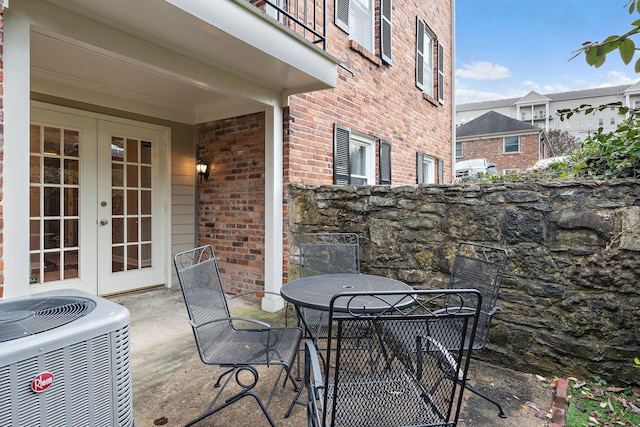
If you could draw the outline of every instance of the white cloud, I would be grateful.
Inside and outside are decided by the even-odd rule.
[[[478,61],[471,64],[464,64],[462,69],[457,69],[455,74],[458,77],[466,79],[479,80],[498,80],[507,78],[511,76],[511,72],[507,67],[485,61]]]
[[[520,92],[503,93],[488,91],[484,91],[466,88],[459,84],[457,84],[455,92],[455,101],[456,105],[460,104],[480,102],[511,98],[524,96],[526,93]]]
[[[560,84],[550,84],[542,85],[535,82],[531,80],[527,80],[520,83],[524,86],[528,88],[541,94],[554,93],[567,92],[571,90],[571,88],[567,86]]]
[[[639,79],[628,77],[624,72],[616,71],[607,71],[607,76],[610,80],[611,86],[630,84],[634,83]]]

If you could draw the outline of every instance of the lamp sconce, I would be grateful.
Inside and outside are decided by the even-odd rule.
[[[197,163],[196,164],[196,172],[198,173],[200,182],[202,182],[203,177],[205,178],[204,179],[208,181],[209,175],[210,177],[209,165],[203,162],[202,159],[198,159]]]

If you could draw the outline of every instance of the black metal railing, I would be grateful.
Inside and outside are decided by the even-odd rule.
[[[326,41],[326,0],[249,0],[250,3],[264,11],[268,15],[302,37],[326,51]]]

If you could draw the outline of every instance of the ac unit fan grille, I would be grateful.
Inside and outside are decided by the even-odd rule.
[[[8,341],[47,331],[69,323],[90,313],[95,307],[95,303],[89,299],[77,297],[33,297],[28,299],[0,302],[0,342]]]

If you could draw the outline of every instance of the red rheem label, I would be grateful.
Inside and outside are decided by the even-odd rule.
[[[36,376],[33,380],[31,384],[31,389],[36,393],[45,392],[53,383],[53,375],[49,372],[42,372]]]

